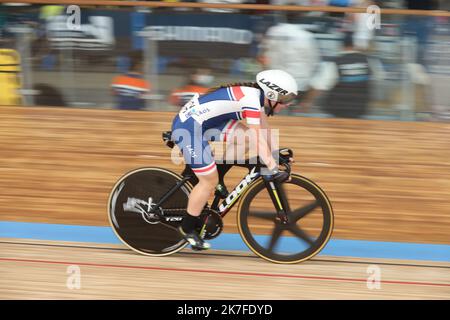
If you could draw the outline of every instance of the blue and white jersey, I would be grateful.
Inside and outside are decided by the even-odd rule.
[[[246,119],[247,124],[256,125],[260,125],[260,115],[264,101],[264,95],[260,89],[243,86],[235,86],[233,87],[221,88],[211,93],[200,96],[195,96],[187,103],[184,106],[179,113],[179,119],[184,122],[191,117],[205,129],[214,128],[230,120],[241,120]]]
[[[175,142],[180,149],[186,162],[192,169],[196,175],[206,175],[216,171],[216,164],[212,152],[210,148],[209,141],[227,141],[227,137],[235,128],[239,120],[246,119],[247,124],[254,125],[260,125],[260,117],[264,100],[264,95],[260,89],[243,86],[232,86],[234,87],[221,88],[213,92],[201,96],[197,95],[192,98],[189,102],[185,104],[179,113],[174,119],[172,126],[172,136]],[[216,132],[220,132],[220,137],[213,134],[209,136],[208,132],[211,129]]]

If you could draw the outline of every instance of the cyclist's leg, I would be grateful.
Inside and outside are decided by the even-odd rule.
[[[190,136],[183,136],[183,140],[175,139],[175,142],[181,150],[187,165],[189,165],[197,177],[199,181],[190,193],[188,202],[187,211],[188,215],[184,219],[180,230],[193,247],[200,249],[206,249],[210,246],[201,239],[195,230],[202,222],[199,217],[205,205],[212,194],[218,182],[218,177],[216,165],[208,141],[203,139],[202,131],[198,124],[193,119],[189,119],[180,126],[189,132]]]
[[[190,214],[194,216],[199,216],[204,206],[209,198],[212,194],[218,182],[218,176],[216,164],[212,154],[210,146],[208,142],[204,140],[200,142],[203,146],[202,150],[203,156],[202,163],[198,164],[194,163],[190,165],[193,171],[196,175],[199,181],[190,193],[187,211]]]
[[[249,151],[250,142],[246,139],[248,127],[242,123],[236,120],[231,120],[224,128],[222,132],[221,139],[225,144],[223,156],[223,161],[245,160],[246,155]]]
[[[199,180],[192,190],[189,196],[187,210],[188,214],[184,220],[181,227],[181,231],[194,249],[207,249],[211,246],[201,238],[201,235],[197,234],[196,229],[204,224],[200,217],[203,209],[208,200],[213,193],[218,182],[218,175],[215,161],[212,156],[210,147],[207,141],[203,141],[203,151],[204,157],[202,165],[195,164],[191,164],[191,168]]]

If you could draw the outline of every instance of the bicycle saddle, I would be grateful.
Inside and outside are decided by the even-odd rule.
[[[162,136],[163,140],[166,145],[167,146],[172,149],[173,148],[175,144],[172,139],[172,131],[164,131],[162,134]]]

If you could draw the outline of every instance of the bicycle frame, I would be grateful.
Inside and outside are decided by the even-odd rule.
[[[239,164],[235,163],[228,169],[226,164],[222,165],[222,164],[217,165],[217,169],[219,174],[219,183],[224,185],[223,179],[228,171],[232,166],[237,166],[244,167],[249,169],[249,173],[242,180],[225,198],[219,206],[221,198],[216,192],[211,208],[217,211],[223,217],[228,213],[250,184],[257,180],[257,179],[261,177],[260,169],[261,167],[257,165]]]
[[[253,164],[250,160],[246,160],[243,164],[236,161],[230,164],[217,164],[217,168],[219,176],[219,183],[224,185],[224,177],[231,168],[235,166],[248,168],[249,172],[225,199],[220,203],[221,197],[216,191],[211,207],[211,208],[219,213],[222,218],[230,211],[250,185],[257,180],[262,178],[261,173],[262,163]],[[287,217],[286,210],[289,209],[287,200],[281,186],[273,182],[265,181],[266,187],[273,203],[277,211],[278,215],[283,222],[287,222]],[[187,164],[182,174],[183,179],[180,181],[165,194],[156,205],[155,208],[160,206],[176,191],[189,181],[193,186],[199,181],[190,167]]]
[[[292,175],[292,181],[278,182],[267,178],[264,171],[265,167],[257,157],[240,162],[236,161],[217,165],[219,183],[226,188],[224,181],[225,176],[231,168],[236,166],[249,170],[230,193],[217,187],[212,203],[205,205],[202,211],[203,224],[200,234],[207,240],[217,237],[223,230],[223,218],[240,199],[237,215],[237,226],[244,241],[255,254],[269,261],[283,263],[296,263],[310,258],[319,252],[329,240],[333,226],[333,213],[331,205],[325,193],[313,181],[298,175]],[[122,242],[135,251],[145,255],[156,256],[165,256],[181,250],[187,245],[178,232],[187,214],[186,203],[192,189],[200,180],[187,164],[180,175],[163,168],[151,167],[142,168],[131,171],[122,177],[116,184],[109,197],[108,212],[111,226]],[[309,248],[298,247],[300,251],[287,255],[284,249],[279,252],[275,249],[277,242],[284,231],[288,231],[295,237],[307,243]],[[251,227],[254,218],[263,219],[274,224],[268,247],[261,243]],[[317,208],[320,208],[323,224],[321,231],[314,226],[314,235],[310,235],[298,225],[298,221]],[[292,211],[287,200],[294,191],[288,192],[283,188],[288,185],[307,192],[314,197],[312,201],[301,196],[302,205]],[[287,173],[291,173],[292,150],[285,148],[279,150],[279,165],[283,167]],[[154,229],[154,225],[162,224],[163,228]],[[125,212],[138,213],[137,218]],[[263,202],[260,197],[261,193],[265,198]],[[139,192],[132,185],[138,185]],[[266,190],[271,199],[267,199]],[[164,184],[158,181],[163,178]],[[157,199],[155,203],[153,197]]]

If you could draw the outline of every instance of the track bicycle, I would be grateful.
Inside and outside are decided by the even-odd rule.
[[[325,247],[331,236],[333,228],[333,210],[330,202],[324,191],[312,181],[302,176],[292,173],[289,158],[294,157],[291,149],[285,148],[278,150],[280,167],[289,172],[291,179],[282,183],[265,180],[260,172],[264,167],[259,157],[230,163],[217,163],[219,182],[211,205],[207,204],[202,213],[204,224],[202,230],[198,230],[204,239],[212,239],[218,237],[223,230],[223,218],[237,203],[237,227],[243,241],[259,257],[275,263],[298,263],[309,259],[317,254]],[[120,240],[131,249],[141,254],[152,256],[164,256],[176,253],[189,244],[177,231],[185,215],[190,192],[198,180],[187,164],[180,175],[164,168],[149,167],[132,170],[121,177],[111,191],[108,203],[108,213],[111,226]],[[225,175],[234,167],[245,167],[249,172],[232,191],[228,192],[224,182]],[[165,131],[162,139],[168,147],[173,148],[175,143],[171,140],[171,131]]]

